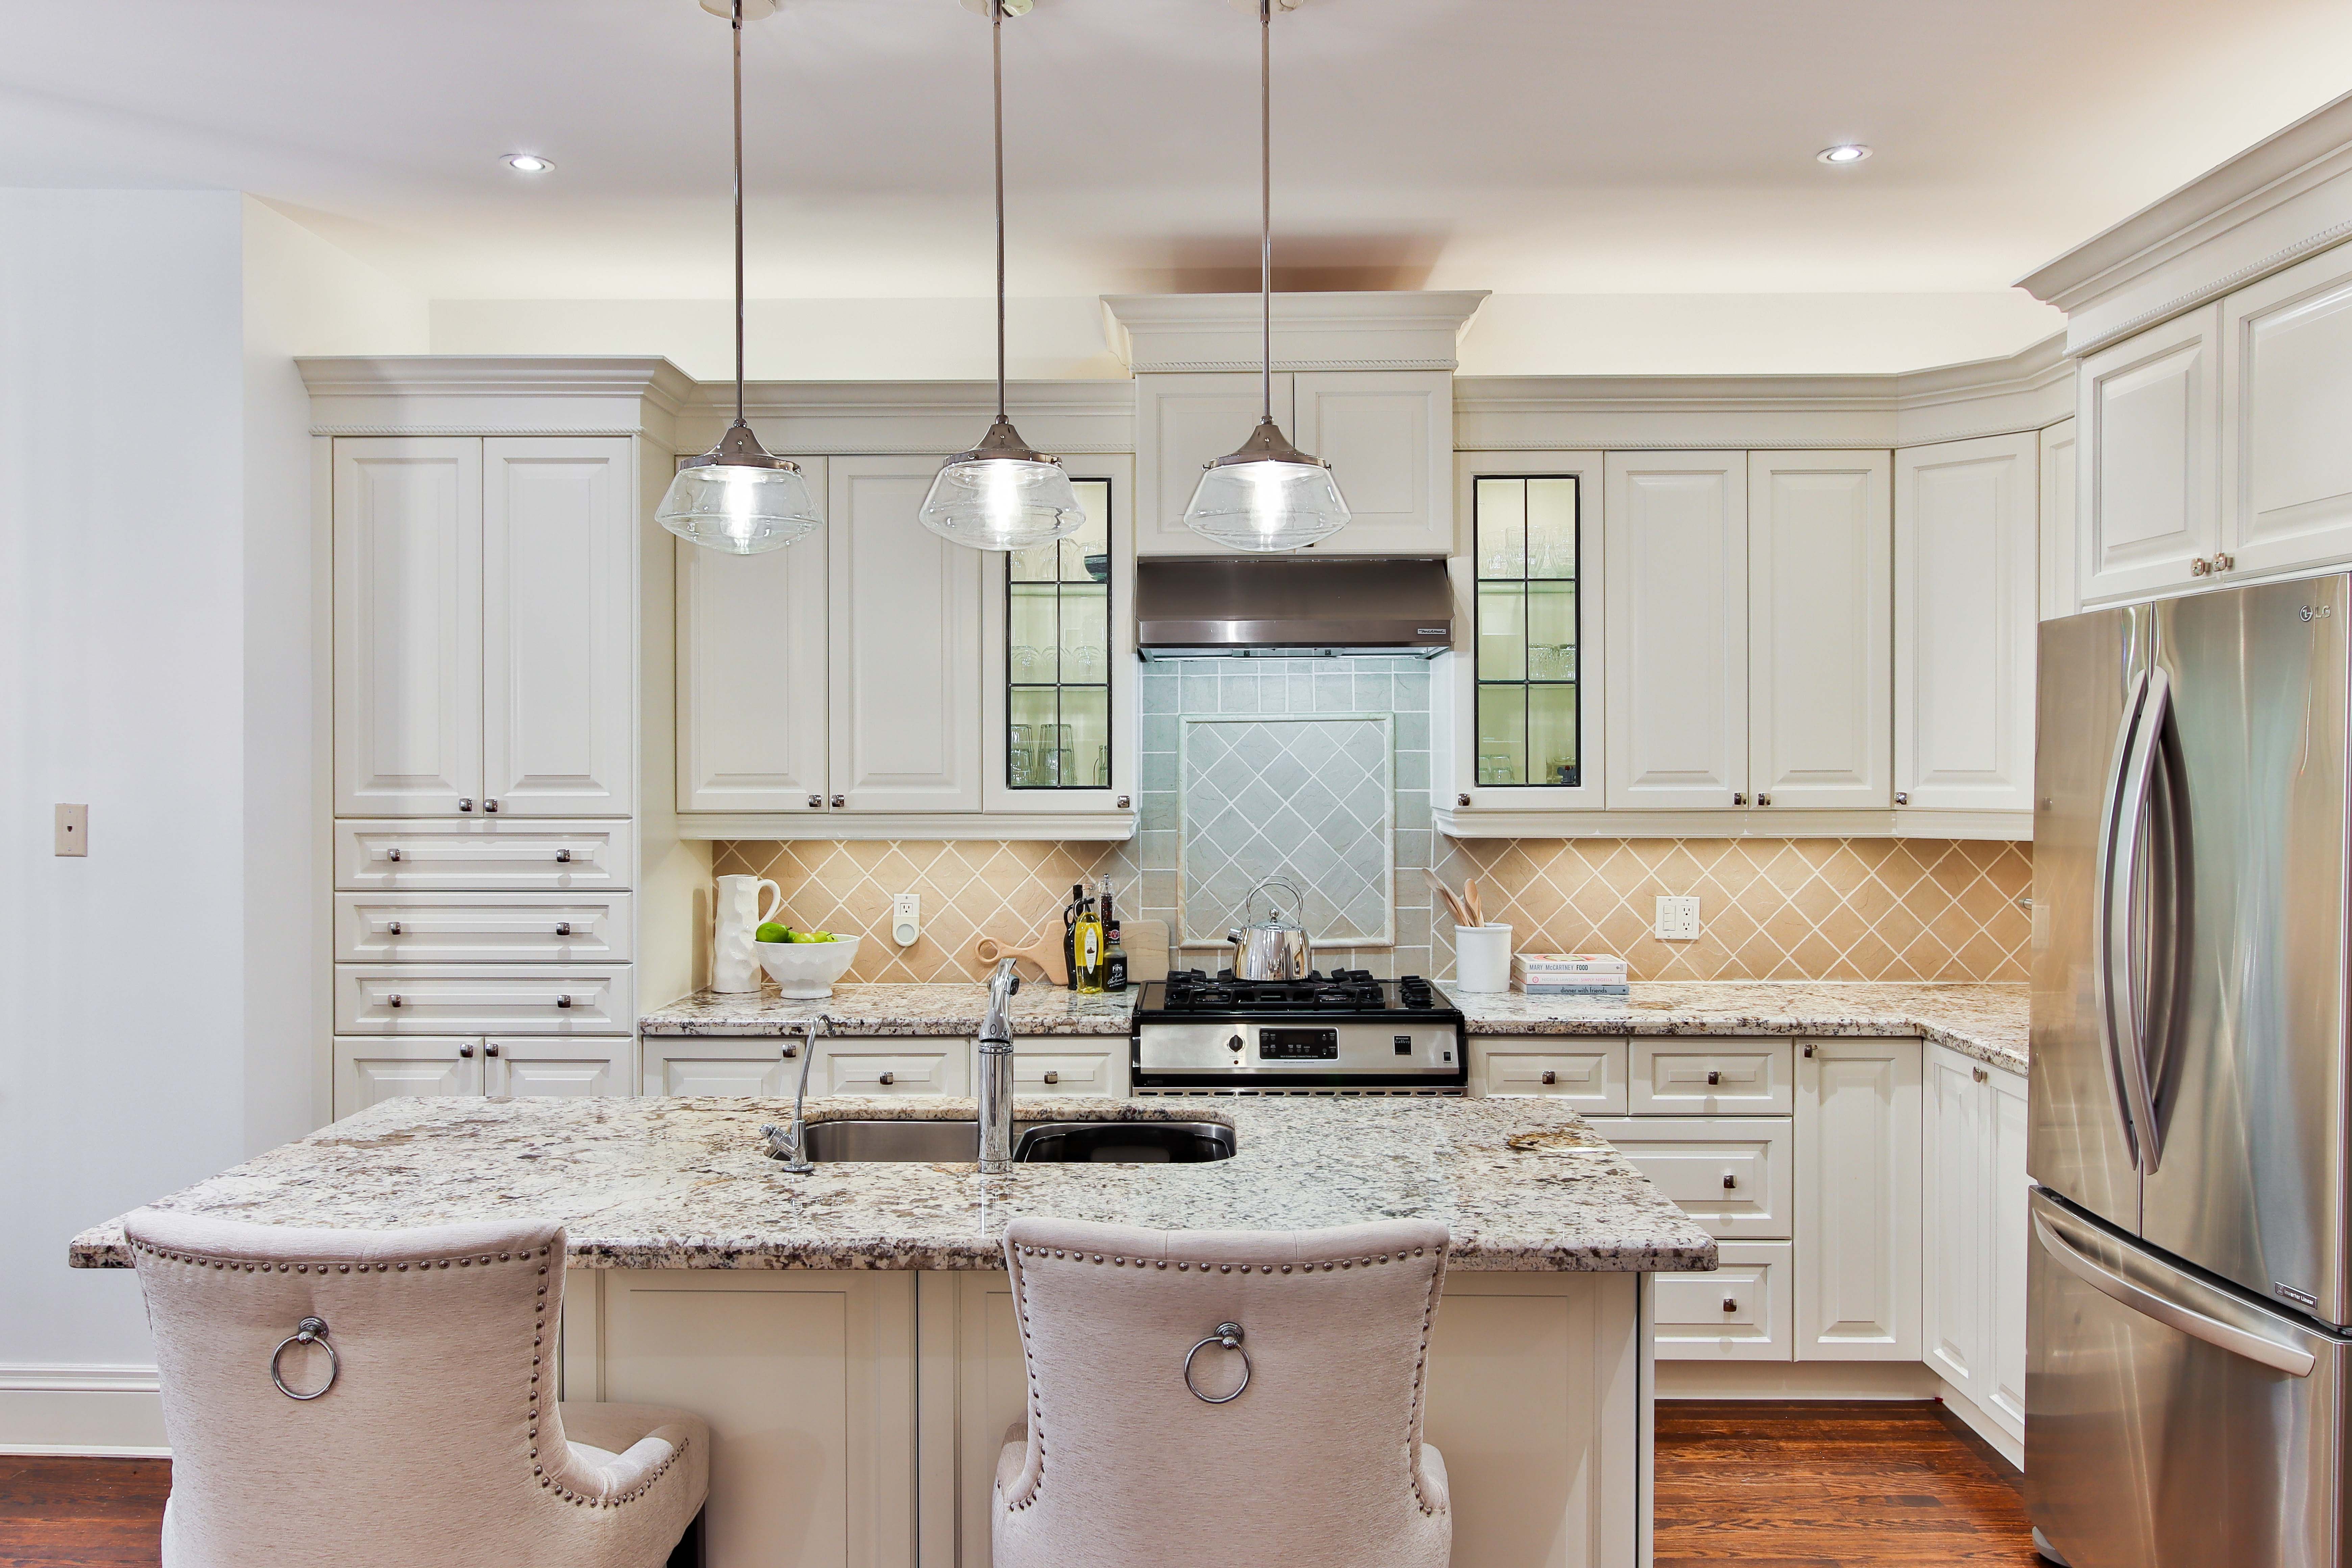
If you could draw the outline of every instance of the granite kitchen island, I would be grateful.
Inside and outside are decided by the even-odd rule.
[[[1019,1101],[1019,1120],[1213,1120],[1234,1128],[1234,1157],[1192,1165],[1028,1165],[992,1178],[963,1163],[836,1163],[795,1177],[766,1156],[760,1124],[789,1119],[790,1101],[696,1099],[390,1100],[158,1203],[272,1225],[377,1227],[520,1215],[560,1216],[570,1231],[563,1363],[566,1397],[670,1403],[707,1415],[717,1435],[709,1521],[713,1567],[985,1563],[987,1490],[1002,1434],[1023,1415],[1021,1358],[998,1248],[1006,1220],[1029,1213],[1184,1229],[1301,1229],[1396,1216],[1440,1219],[1456,1238],[1429,1363],[1428,1425],[1454,1479],[1456,1563],[1467,1568],[1552,1564],[1632,1568],[1645,1556],[1650,1502],[1646,1275],[1713,1268],[1716,1243],[1569,1109],[1531,1100],[1168,1099]],[[812,1100],[810,1119],[971,1117],[969,1100]],[[119,1223],[75,1237],[74,1266],[127,1267]]]

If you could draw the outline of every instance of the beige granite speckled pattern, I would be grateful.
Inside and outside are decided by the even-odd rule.
[[[2018,984],[1784,983],[1636,983],[1624,998],[1591,1000],[1507,994],[1453,994],[1473,1035],[1795,1035],[1822,1037],[1918,1036],[2002,1069],[2023,1075],[2028,1066],[2029,988]]]
[[[620,1268],[962,1269],[999,1268],[1003,1225],[1021,1213],[1180,1229],[1302,1229],[1407,1216],[1440,1220],[1454,1235],[1453,1268],[1483,1271],[1661,1271],[1715,1268],[1715,1242],[1570,1110],[1538,1100],[1194,1099],[1018,1101],[1020,1119],[1216,1120],[1236,1129],[1233,1159],[1185,1165],[1034,1165],[984,1179],[971,1163],[840,1163],[793,1176],[766,1156],[760,1124],[789,1119],[790,1102],[765,1099],[391,1100],[158,1202],[156,1206],[283,1226],[379,1228],[530,1215],[562,1220],[573,1266]],[[972,1102],[835,1099],[811,1102],[811,1117],[970,1118]],[[86,1268],[129,1267],[119,1218],[73,1238],[69,1261]],[[1510,1139],[1548,1132],[1545,1149],[1513,1150]]]
[[[719,994],[706,991],[644,1016],[639,1021],[642,1035],[663,1037],[752,1037],[798,1035],[814,1011],[822,1011],[829,1021],[829,1036],[970,1036],[977,1030],[986,1009],[987,986],[974,983],[837,984],[833,995],[820,1002],[785,1000],[771,988],[757,994]],[[1138,990],[1102,995],[1086,995],[1026,980],[1013,1003],[1013,1026],[1018,1036],[1127,1036]]]

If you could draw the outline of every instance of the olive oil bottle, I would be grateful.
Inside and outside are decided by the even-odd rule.
[[[1081,994],[1101,994],[1106,992],[1108,949],[1107,933],[1102,915],[1095,899],[1084,899],[1072,932],[1074,952],[1073,989]]]

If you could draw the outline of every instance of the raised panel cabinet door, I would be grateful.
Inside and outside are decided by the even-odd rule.
[[[484,442],[482,608],[485,807],[505,816],[625,816],[634,807],[635,760],[635,536],[632,443],[624,437],[491,438]]]
[[[478,1037],[439,1037],[400,1039],[336,1037],[333,1043],[332,1115],[339,1120],[393,1098],[480,1096],[485,1089],[484,1059]]]
[[[474,438],[344,438],[333,441],[332,483],[335,810],[338,816],[457,816],[464,802],[478,808],[483,793],[481,647],[481,441]]]
[[[1749,775],[1759,806],[1885,808],[1891,802],[1890,685],[1892,523],[1890,453],[1883,450],[1750,453],[1748,458]]]
[[[735,556],[680,541],[677,542],[677,802],[682,813],[824,810],[828,785],[828,530],[822,527],[791,546],[751,556]],[[826,459],[800,459],[814,495],[826,495]]]
[[[1922,1101],[1923,1138],[1923,1258],[1922,1335],[1928,1366],[1980,1405],[1985,1400],[1988,1359],[1986,1241],[1984,1218],[1990,1213],[1985,1091],[1975,1077],[1983,1068],[1944,1047],[1926,1049]]]
[[[942,540],[921,527],[918,513],[940,466],[938,458],[838,458],[829,460],[830,694],[830,794],[852,812],[979,811],[982,802],[980,722],[982,708],[980,584],[982,553]]]
[[[2074,418],[2069,417],[2040,431],[2040,506],[2039,510],[2040,615],[2042,619],[2059,618],[2078,613],[2080,604],[2076,577],[2079,555],[2076,523],[2079,447]]]
[[[1606,526],[1608,805],[1612,809],[1674,807],[1725,808],[1747,803],[1748,787],[1748,490],[1746,454],[1738,452],[1609,454],[1607,460]]]
[[[1136,550],[1138,556],[1237,554],[1188,529],[1182,520],[1205,463],[1239,449],[1258,424],[1263,411],[1261,378],[1257,373],[1201,373],[1138,374],[1136,380]],[[1293,417],[1293,375],[1283,372],[1272,377],[1273,413],[1278,424],[1297,441]]]
[[[1895,456],[1895,786],[1908,809],[2032,810],[2037,604],[2038,437],[2031,432],[1902,449]]]
[[[551,1039],[526,1037],[493,1037],[485,1041],[485,1073],[488,1093],[499,1097],[599,1097],[629,1095],[633,1092],[635,1042],[625,1037],[604,1039]]]
[[[2238,574],[2338,563],[2352,555],[2352,445],[2344,436],[2352,426],[2352,256],[2339,249],[2313,258],[2238,291],[2222,300],[2221,466],[2225,539]]]
[[[2029,1129],[2027,1079],[1994,1068],[1988,1077],[1990,1168],[1985,1190],[1989,1195],[1989,1281],[1990,1285],[1989,1378],[1982,1403],[1995,1419],[2022,1439],[2027,1356],[2029,1229],[2027,1150]]]
[[[2220,422],[2220,302],[2215,303],[2084,357],[2077,370],[2077,434],[2085,446],[2079,466],[2080,591],[2085,605],[2186,587],[2197,580],[2195,563],[2210,560],[2221,545],[2216,450]]]
[[[1920,1358],[1920,1043],[1915,1039],[1832,1039],[1803,1042],[1798,1063],[1796,1357],[1801,1361],[1916,1361]]]
[[[1450,552],[1454,540],[1452,466],[1453,437],[1452,374],[1441,371],[1299,372],[1294,376],[1295,439],[1301,448],[1330,463],[1351,515],[1348,527],[1316,547],[1320,552],[1340,554],[1443,555]]]

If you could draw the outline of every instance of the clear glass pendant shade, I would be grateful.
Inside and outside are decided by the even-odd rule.
[[[1076,534],[1087,521],[1071,484],[1059,464],[1025,447],[1009,423],[999,419],[979,448],[952,457],[940,470],[919,514],[922,526],[940,537],[970,548],[995,551],[1023,551]]]
[[[745,426],[732,426],[719,446],[677,473],[655,514],[657,521],[674,534],[699,545],[740,554],[757,554],[792,544],[819,527],[823,519],[799,466],[766,453]]]
[[[1186,527],[1218,543],[1246,552],[1270,553],[1297,550],[1328,538],[1346,526],[1350,515],[1328,466],[1294,448],[1271,420],[1261,425],[1243,449],[1206,466],[1183,518]]]

